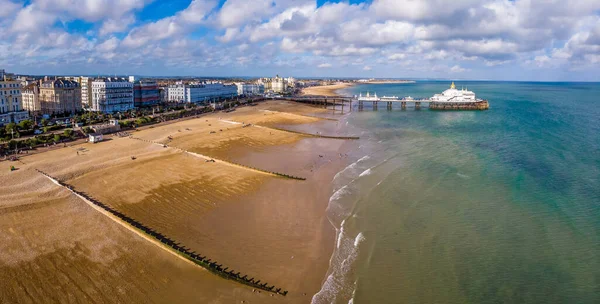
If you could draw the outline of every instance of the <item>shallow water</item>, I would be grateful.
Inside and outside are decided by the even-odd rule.
[[[387,111],[384,104],[376,112],[366,103],[363,112],[356,111],[347,117],[348,132],[361,135],[360,148],[351,155],[358,160],[336,176],[328,213],[331,222],[338,230],[338,236],[327,279],[320,292],[313,297],[314,303],[600,303],[600,99],[600,83],[584,83],[465,82],[456,87],[466,86],[480,97],[490,101],[490,110],[479,112],[442,112],[412,109]],[[448,82],[418,82],[414,84],[359,85],[345,90],[348,95],[376,91],[379,96],[387,95],[428,97],[447,88]]]

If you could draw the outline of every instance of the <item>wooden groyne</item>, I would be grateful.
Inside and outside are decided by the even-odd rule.
[[[352,140],[356,140],[360,139],[360,137],[350,136],[334,136],[315,134],[297,131],[274,127],[268,127],[256,125],[258,127],[266,128],[286,132],[297,134],[305,136],[330,139]]]
[[[487,100],[482,100],[484,101],[462,103],[452,102],[445,103],[441,102],[432,102],[428,105],[430,110],[485,110],[489,109],[489,104]]]
[[[228,268],[194,251],[191,251],[180,243],[173,240],[161,233],[156,231],[151,228],[115,209],[99,201],[84,192],[76,190],[70,185],[63,182],[36,168],[36,171],[50,179],[56,183],[88,201],[117,218],[135,231],[141,233],[146,237],[161,243],[164,248],[181,257],[223,278],[234,281],[258,289],[286,296],[288,291],[281,288],[277,288],[273,285],[269,286],[267,282],[260,284],[261,280],[255,280],[254,277],[248,278],[248,275],[243,275]]]
[[[212,161],[219,162],[233,166],[239,167],[250,170],[275,176],[284,178],[304,181],[307,178],[300,177],[278,172],[270,171],[258,168],[245,165],[231,161],[223,160],[209,156],[202,155],[194,152],[189,151],[176,147],[165,144],[144,139],[131,136],[129,138],[154,144],[162,146],[166,148],[172,148],[188,154],[202,158],[208,161]]]

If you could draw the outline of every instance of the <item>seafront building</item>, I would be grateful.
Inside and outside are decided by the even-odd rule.
[[[12,122],[16,123],[29,118],[28,112],[23,110],[21,96],[21,89],[22,89],[20,81],[14,80],[8,76],[4,70],[0,70],[0,87],[0,125],[4,125]]]
[[[159,87],[158,90],[159,90],[160,102],[163,103],[167,103],[168,101],[167,90],[169,89],[166,87]]]
[[[134,108],[133,84],[126,79],[122,78],[112,78],[102,78],[94,79],[91,83],[91,110],[94,111],[106,113],[120,112],[124,112]]]
[[[21,90],[22,100],[23,109],[27,111],[32,115],[37,115],[41,114],[41,105],[39,101],[39,82],[34,82],[26,86]]]
[[[178,84],[167,86],[167,98],[168,102],[187,103],[196,103],[225,98],[230,98],[238,95],[238,89],[236,85],[228,85],[218,82],[208,82],[193,84],[184,84],[181,82],[176,83]]]
[[[260,84],[237,83],[236,83],[237,89],[237,94],[241,96],[242,95],[260,95],[264,94],[265,90],[264,85]]]
[[[81,89],[81,100],[83,108],[87,108],[91,107],[91,95],[90,93],[91,83],[93,79],[94,78],[82,76],[77,76],[79,77],[62,77],[65,79],[74,81],[78,83]]]
[[[135,107],[146,107],[155,105],[159,103],[161,98],[158,86],[156,81],[150,80],[139,80],[133,82],[134,104]]]
[[[287,89],[287,84],[286,80],[278,75],[276,77],[272,78],[260,78],[257,82],[257,84],[265,86],[264,87],[264,92],[282,93],[286,91]]]
[[[78,83],[72,80],[60,79],[56,79],[52,80],[41,81],[39,88],[39,98],[38,96],[41,112],[41,114],[67,114],[79,112],[82,110],[81,94],[81,89]]]

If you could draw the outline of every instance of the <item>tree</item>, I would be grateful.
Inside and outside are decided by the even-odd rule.
[[[15,133],[19,130],[17,130],[17,125],[15,123],[11,122],[5,126],[6,135]]]
[[[22,130],[28,130],[32,129],[34,124],[33,121],[26,119],[28,120],[22,120],[18,125],[18,127]]]
[[[70,138],[74,135],[74,131],[71,129],[68,129],[64,130],[64,136],[68,138]]]
[[[14,140],[10,140],[8,144],[9,148],[10,149],[12,150],[17,148],[19,145],[19,141]]]

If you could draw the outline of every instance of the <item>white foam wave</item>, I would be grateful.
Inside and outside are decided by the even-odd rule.
[[[370,168],[362,172],[359,176],[360,177],[367,176],[365,175],[369,175],[371,174],[371,170]]]
[[[341,241],[343,237],[344,231],[344,226],[345,220],[343,220],[340,226],[340,228],[337,240],[336,247],[337,248],[339,248]]]
[[[367,155],[366,155],[355,162],[349,165],[345,168],[339,172],[334,176],[333,180],[337,180],[337,179],[348,171],[356,168],[358,164],[371,158]]]
[[[365,238],[362,232],[360,232],[356,237],[354,243],[354,247],[358,247],[360,244],[361,243],[365,240]]]
[[[467,174],[456,173],[457,175],[458,176],[464,179],[470,179],[470,176],[466,175]]]
[[[357,258],[358,258],[360,245],[365,239],[361,231],[354,239],[344,236],[339,241],[339,248],[335,251],[331,261],[331,272],[327,277],[319,292],[314,295],[311,302],[315,304],[318,303],[335,303],[342,299],[348,299],[349,303],[353,303],[353,299],[356,291],[356,280],[351,277],[351,273],[354,273],[353,269]]]
[[[338,179],[338,178],[348,170],[350,170],[356,167],[357,163],[356,161],[355,163],[353,163],[348,166],[341,171],[336,174],[333,179],[334,180]]]
[[[356,162],[362,162],[362,161],[370,159],[370,156],[368,155],[363,156],[361,159],[360,159]]]
[[[334,193],[330,198],[329,202],[335,201],[337,200],[343,195],[347,193],[348,193],[347,186],[347,184],[336,191]]]

